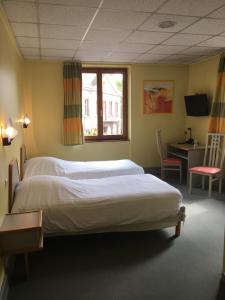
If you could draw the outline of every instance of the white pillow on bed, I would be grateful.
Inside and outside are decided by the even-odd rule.
[[[63,161],[57,158],[53,157],[36,157],[30,159],[26,161],[25,166],[25,171],[24,178],[30,177],[38,175],[53,175],[65,176],[65,171],[63,165]]]

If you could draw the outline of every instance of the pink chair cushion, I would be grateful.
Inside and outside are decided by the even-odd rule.
[[[165,158],[167,159],[163,159],[162,162],[164,164],[170,165],[168,164],[175,165],[181,165],[182,161],[181,159],[173,158]]]
[[[220,168],[212,167],[196,166],[198,167],[194,167],[190,168],[191,173],[192,172],[196,172],[204,174],[213,174],[211,175],[219,173],[221,170]]]

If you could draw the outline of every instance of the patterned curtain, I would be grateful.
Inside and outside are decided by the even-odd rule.
[[[221,55],[218,72],[217,83],[217,88],[215,97],[212,106],[211,113],[209,121],[209,132],[216,133],[225,133],[225,53]]]
[[[82,85],[81,87],[82,70],[81,69],[82,67],[80,62],[65,62],[63,69],[64,93],[64,145],[76,145],[83,144],[83,138],[82,117]]]

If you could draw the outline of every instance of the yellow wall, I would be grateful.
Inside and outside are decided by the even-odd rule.
[[[89,143],[79,146],[63,146],[62,141],[63,95],[63,86],[62,63],[50,61],[49,62],[31,61],[26,61],[25,68],[25,107],[32,119],[32,123],[26,132],[25,138],[28,150],[30,156],[43,155],[52,155],[67,159],[76,160],[100,160],[130,158],[144,166],[154,166],[159,164],[158,156],[156,152],[155,137],[154,133],[156,128],[162,128],[165,141],[176,141],[183,138],[184,126],[184,102],[183,98],[186,91],[188,68],[187,66],[136,65],[129,66],[129,79],[131,82],[129,94],[129,101],[130,141],[120,142],[101,142]],[[143,115],[142,111],[143,81],[147,79],[164,80],[175,80],[175,89],[174,110],[173,114]]]
[[[213,98],[215,93],[218,66],[220,57],[219,55],[207,60],[203,62],[195,63],[197,64],[190,65],[189,70],[189,75],[188,94],[201,93],[206,93],[209,97],[211,102]],[[191,127],[192,129],[193,137],[197,138],[197,139],[201,144],[205,144],[206,135],[208,131],[208,117],[186,117],[186,128]]]
[[[22,78],[23,60],[16,47],[15,42],[11,35],[4,15],[0,6],[0,122],[5,122],[7,117],[11,117],[14,122],[14,126],[18,129],[18,135],[12,143],[12,145],[3,147],[0,141],[0,215],[4,214],[7,210],[8,200],[7,188],[8,188],[6,180],[8,180],[8,164],[13,157],[19,158],[19,148],[22,142],[22,127],[17,120],[21,117],[22,109],[23,87]],[[1,263],[0,265],[0,270],[1,282],[3,277],[3,268]]]

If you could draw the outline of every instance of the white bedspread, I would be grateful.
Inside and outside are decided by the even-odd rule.
[[[130,160],[126,160],[100,161],[87,161],[89,162],[69,161],[63,160],[53,157],[36,157],[28,160],[25,164],[25,171],[24,178],[39,175],[49,175],[67,177],[73,179],[83,179],[100,178],[107,177],[124,175],[143,174],[144,172],[143,168],[136,164]]]
[[[99,179],[79,180],[72,180],[68,178],[42,175],[31,177],[22,181],[17,187],[15,197],[15,202],[13,208],[13,212],[20,212],[38,209],[43,209],[43,220],[44,230],[45,234],[74,233],[96,230],[103,228],[133,224],[139,224],[152,221],[159,221],[171,216],[176,216],[178,212],[182,198],[181,193],[175,188],[155,177],[149,174],[142,174],[140,175],[118,176]]]

